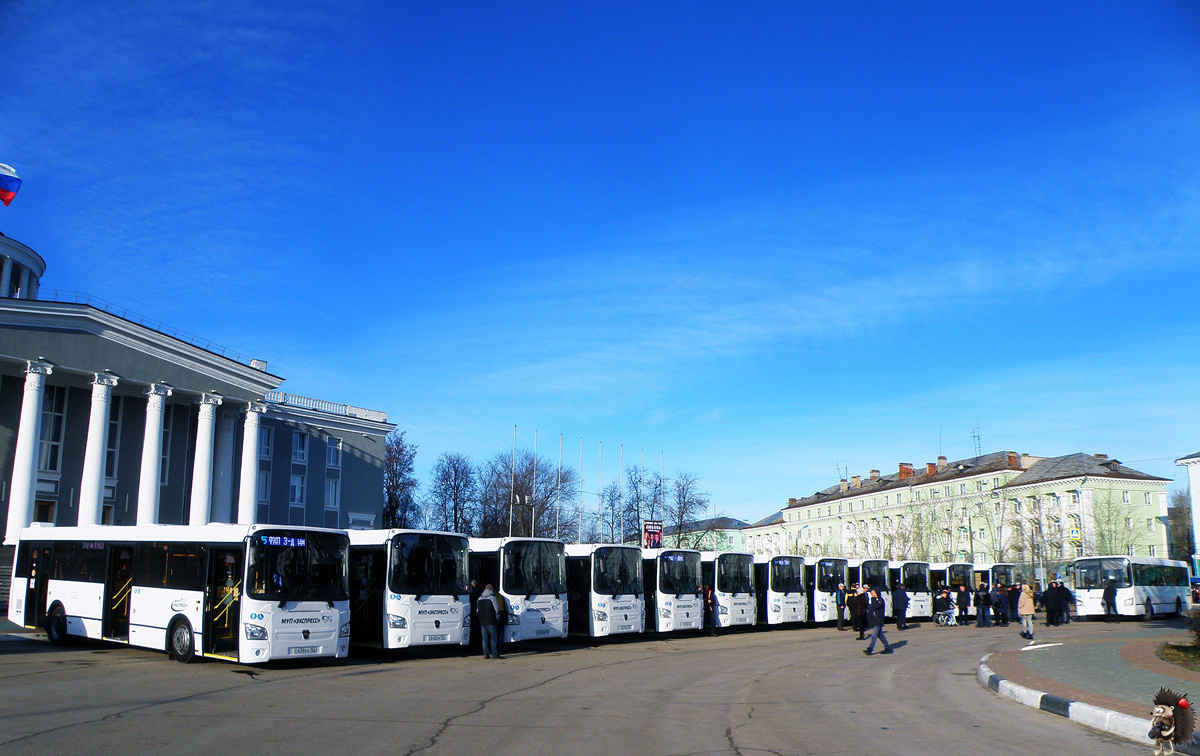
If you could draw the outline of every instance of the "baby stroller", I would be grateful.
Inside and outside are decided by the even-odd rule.
[[[956,626],[958,625],[954,610],[949,610],[937,612],[936,611],[934,620],[937,625],[944,627]]]

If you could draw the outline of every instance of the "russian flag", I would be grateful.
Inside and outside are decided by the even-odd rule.
[[[0,163],[0,202],[7,207],[15,197],[20,187],[22,182],[12,167],[8,165]]]

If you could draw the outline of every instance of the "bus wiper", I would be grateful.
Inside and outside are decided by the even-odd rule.
[[[526,594],[525,599],[526,601],[530,601],[533,597],[536,594],[531,593],[527,593],[529,594]]]
[[[288,600],[287,598],[281,598],[277,608],[282,609],[286,608],[286,604]]]
[[[335,608],[335,603],[332,598],[328,599],[327,600],[328,608],[332,609]]]

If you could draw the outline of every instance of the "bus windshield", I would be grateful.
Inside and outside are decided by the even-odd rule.
[[[700,575],[701,555],[693,552],[663,552],[660,557],[659,590],[665,593],[679,594],[694,593],[699,593],[701,589]]]
[[[638,594],[642,593],[641,558],[639,549],[614,547],[600,547],[594,551],[594,566],[593,589],[596,593],[605,595]]]
[[[823,559],[818,562],[817,588],[820,592],[831,594],[835,592],[839,584],[845,583],[845,560],[829,559]]]
[[[888,565],[886,561],[880,560],[870,560],[862,562],[860,570],[860,578],[862,583],[868,587],[882,592],[887,589],[887,579]]]
[[[905,590],[912,592],[925,592],[929,590],[928,585],[928,569],[926,565],[915,563],[907,563],[902,566],[902,580]]]
[[[538,541],[518,541],[505,544],[503,548],[504,575],[501,590],[514,595],[560,594],[565,592],[565,551],[562,543]]]
[[[992,586],[1007,586],[1014,585],[1014,567],[1010,565],[995,565],[991,569]]]
[[[778,557],[771,560],[770,567],[770,590],[781,593],[803,593],[802,578],[802,564],[799,559],[782,557]]]
[[[1114,581],[1117,588],[1127,588],[1132,585],[1128,560],[1120,558],[1078,560],[1075,564],[1076,570],[1076,589],[1104,589],[1110,580]]]
[[[753,593],[752,575],[753,569],[753,556],[746,554],[722,554],[717,557],[717,590],[726,593]]]
[[[248,593],[252,598],[276,601],[303,601],[307,600],[340,601],[348,600],[348,562],[349,538],[344,534],[306,531],[274,530],[258,532],[249,539],[248,558]]]
[[[961,585],[969,589],[973,588],[973,566],[966,564],[953,564],[948,566],[948,582],[950,586],[956,589]]]
[[[428,533],[404,533],[393,537],[391,560],[389,572],[389,589],[392,593],[420,595],[461,595],[467,593],[468,540],[463,536]]]

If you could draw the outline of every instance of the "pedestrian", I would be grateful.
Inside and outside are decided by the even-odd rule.
[[[858,632],[857,640],[865,640],[867,596],[862,586],[855,584],[852,588],[852,594],[848,600],[853,629]]]
[[[839,582],[835,591],[835,604],[837,615],[837,630],[842,631],[846,629],[844,626],[844,616],[847,603],[847,595],[845,585],[846,584]]]
[[[481,631],[483,655],[485,659],[502,658],[499,653],[499,638],[500,620],[503,615],[500,608],[502,599],[494,594],[492,584],[487,584],[479,597],[477,604],[477,615]]]
[[[1019,618],[1018,609],[1021,592],[1021,580],[1009,587],[1008,595],[1009,617],[1010,621],[1015,622],[1019,622]]]
[[[1042,594],[1041,601],[1046,614],[1045,621],[1045,626],[1057,626],[1060,622],[1060,603],[1061,599],[1057,587],[1057,581],[1051,581],[1048,587]]]
[[[1070,624],[1071,618],[1071,608],[1075,602],[1075,597],[1072,591],[1065,584],[1065,582],[1060,581],[1060,595],[1063,624]]]
[[[955,597],[955,601],[958,612],[957,620],[959,625],[963,626],[967,626],[970,600],[970,595],[967,591],[964,585],[959,585]]]
[[[948,626],[952,623],[954,617],[954,610],[952,600],[948,591],[943,589],[934,597],[932,606],[935,620],[940,615],[944,615],[943,625]]]
[[[909,598],[903,583],[898,583],[892,592],[892,600],[894,617],[897,629],[901,631],[908,629],[907,619],[906,615],[909,603]]]
[[[877,590],[872,588],[867,598],[865,607],[867,620],[871,628],[871,637],[867,648],[863,650],[864,654],[870,656],[877,640],[883,642],[883,654],[892,654],[892,648],[883,632],[885,605]]]
[[[707,636],[714,637],[717,635],[717,609],[715,595],[712,590],[711,586],[706,584],[702,586],[704,606],[705,622],[707,629]]]
[[[1105,614],[1105,623],[1120,622],[1120,617],[1117,610],[1116,601],[1116,588],[1115,581],[1110,579],[1104,589],[1102,596]]]
[[[1018,612],[1022,628],[1021,637],[1025,638],[1031,641],[1034,639],[1033,622],[1033,617],[1035,610],[1034,593],[1031,587],[1025,582],[1021,582],[1019,587],[1021,592],[1018,607]]]
[[[990,618],[991,602],[990,590],[987,582],[981,582],[976,591],[974,596],[976,611],[976,627],[990,627],[992,623]]]
[[[992,608],[996,625],[1002,627],[1007,627],[1009,623],[1008,591],[1004,586],[997,585],[992,593]]]

